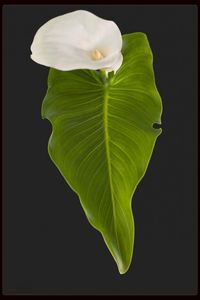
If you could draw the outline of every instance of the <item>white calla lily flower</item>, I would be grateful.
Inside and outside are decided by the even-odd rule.
[[[121,66],[123,59],[121,52],[122,44],[122,38],[121,33],[117,25],[113,21],[105,20],[87,11],[81,10],[76,11],[59,16],[52,19],[43,25],[36,33],[31,46],[32,55],[31,56],[32,60],[40,64],[60,70],[64,71],[80,69],[85,69],[98,70],[103,69],[107,72],[113,71],[116,72]]]

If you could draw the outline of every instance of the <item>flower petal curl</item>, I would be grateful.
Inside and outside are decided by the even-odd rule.
[[[116,72],[121,65],[123,58],[121,53],[122,43],[122,39],[120,31],[116,24],[112,21],[102,19],[87,11],[82,10],[78,10],[52,19],[39,28],[35,35],[31,48],[32,53],[31,58],[37,63],[60,70],[65,71],[79,69],[92,69],[90,70],[106,69],[110,71],[114,70]],[[98,57],[102,58],[95,61],[92,57],[92,50],[96,49],[102,54]]]

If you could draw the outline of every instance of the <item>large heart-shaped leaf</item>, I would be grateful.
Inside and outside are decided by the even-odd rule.
[[[131,262],[134,242],[134,223],[131,204],[133,194],[139,182],[144,175],[148,165],[157,137],[161,133],[161,129],[153,129],[153,123],[161,123],[162,104],[160,96],[156,88],[152,63],[152,53],[146,35],[141,33],[123,35],[123,64],[116,74],[107,78],[98,71],[82,70],[69,71],[65,72],[51,69],[49,75],[48,90],[42,105],[42,116],[50,121],[53,128],[48,147],[49,155],[69,185],[79,196],[80,202],[89,221],[102,235],[106,244],[114,258],[121,274],[127,271]]]

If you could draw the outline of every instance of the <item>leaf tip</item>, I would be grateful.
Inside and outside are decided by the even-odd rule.
[[[122,258],[116,261],[119,273],[122,275],[126,273],[128,270],[130,266],[131,260],[131,259],[128,261],[124,261]]]
[[[119,263],[121,264],[118,264],[118,270],[121,275],[125,274],[128,270],[129,268],[129,266],[125,266],[123,263]]]

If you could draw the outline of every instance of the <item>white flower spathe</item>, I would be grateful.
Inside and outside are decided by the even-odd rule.
[[[40,64],[60,70],[64,71],[80,69],[87,69],[96,70],[103,69],[108,72],[112,71],[116,72],[121,66],[123,59],[121,52],[122,44],[122,38],[121,33],[117,25],[113,21],[105,20],[87,11],[81,10],[76,11],[59,16],[52,19],[39,28],[35,35],[31,48],[32,53],[31,56],[32,60]]]

